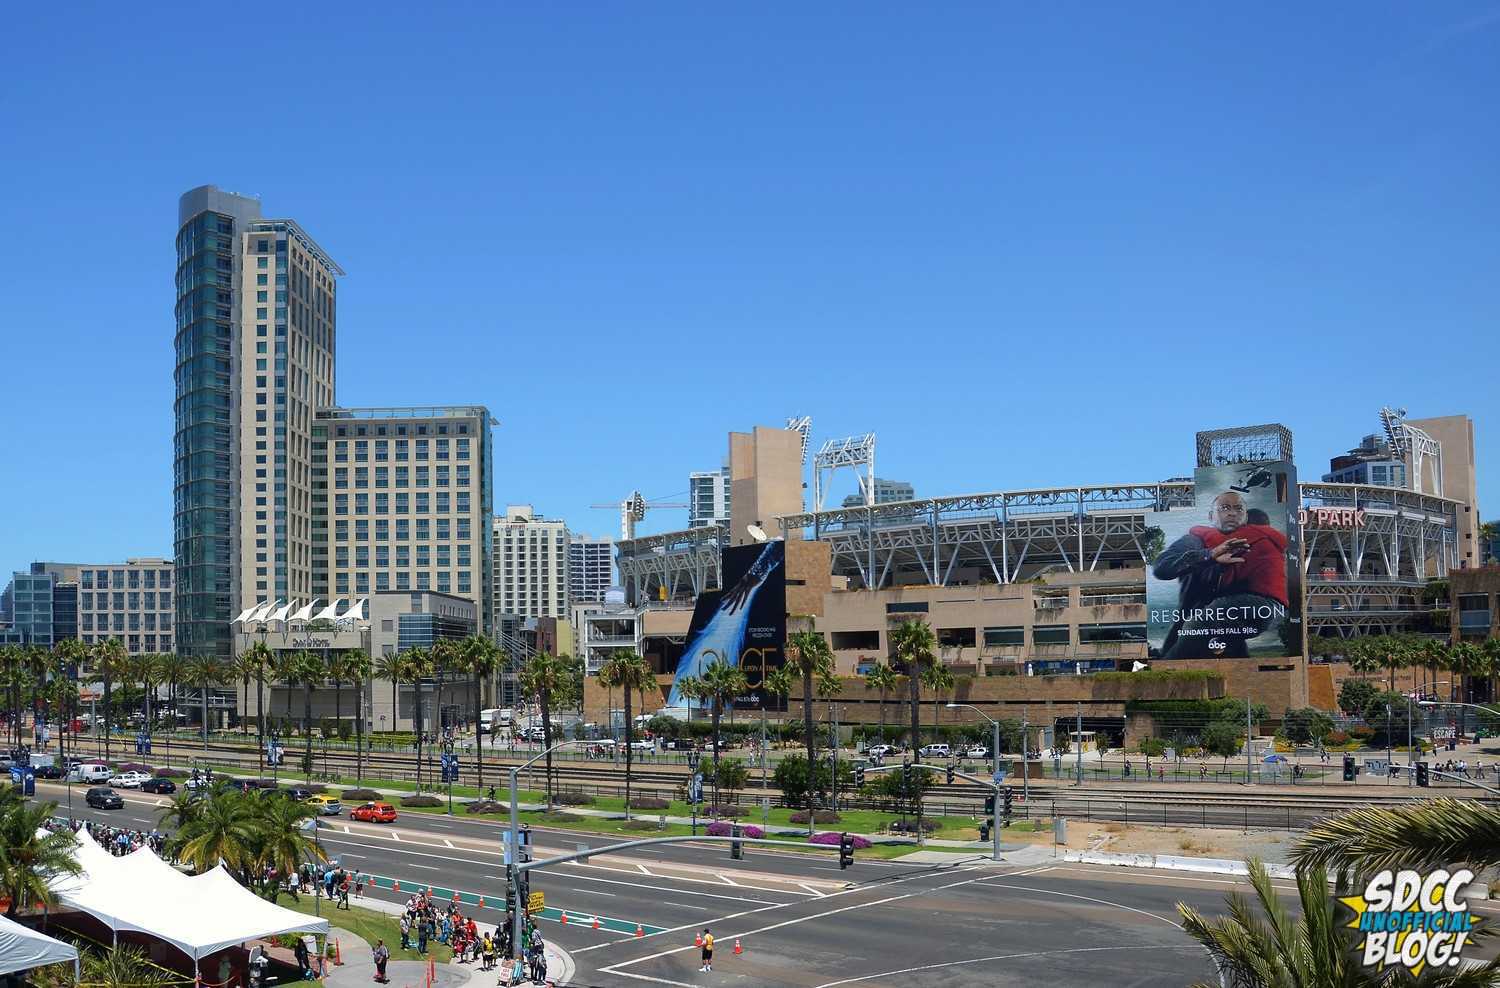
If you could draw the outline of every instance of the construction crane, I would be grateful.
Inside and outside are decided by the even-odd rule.
[[[669,508],[677,508],[686,509],[692,507],[687,502],[670,502],[659,500],[647,501],[638,489],[618,503],[594,504],[589,506],[596,509],[619,508],[621,523],[621,539],[627,541],[635,539],[635,525],[644,519],[648,509]]]

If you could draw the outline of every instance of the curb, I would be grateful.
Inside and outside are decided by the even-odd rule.
[[[1135,868],[1243,876],[1250,872],[1245,861],[1233,859],[1194,858],[1168,855],[1136,854],[1095,851],[1068,851],[1063,853],[1062,860],[1070,862]],[[1265,867],[1270,877],[1278,879],[1295,879],[1295,870],[1287,865],[1266,863]]]

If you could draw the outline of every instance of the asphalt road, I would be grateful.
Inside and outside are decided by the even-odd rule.
[[[1214,977],[1207,955],[1180,931],[1174,905],[1181,900],[1207,913],[1221,913],[1224,893],[1244,885],[1231,879],[1060,863],[1008,869],[964,862],[937,867],[865,859],[841,872],[834,857],[749,849],[743,861],[730,860],[726,846],[671,845],[602,855],[535,874],[531,886],[568,913],[569,924],[546,923],[547,938],[572,954],[578,967],[574,985],[786,986],[792,988],[923,986],[950,988],[1044,983],[1063,986],[1178,986]],[[330,855],[351,869],[402,880],[403,890],[424,885],[478,893],[503,906],[504,874],[497,823],[407,812],[393,825],[362,824],[325,817],[318,836]],[[165,797],[127,792],[124,810],[86,810],[77,792],[74,815],[126,827],[153,827]],[[610,843],[612,837],[535,828],[537,857]],[[692,935],[706,926],[712,929],[719,944],[713,973],[701,973]],[[478,913],[483,924],[499,922],[503,913],[488,906]],[[38,795],[57,799],[65,787],[42,784]],[[380,889],[372,895],[397,902],[407,894]],[[638,924],[649,934],[640,938],[618,932]]]

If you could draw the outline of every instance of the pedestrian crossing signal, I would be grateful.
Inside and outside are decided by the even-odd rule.
[[[1354,781],[1356,777],[1356,769],[1355,760],[1352,755],[1345,754],[1343,761],[1343,780],[1350,782]]]
[[[852,835],[846,832],[840,835],[839,865],[841,870],[854,865],[854,840]]]
[[[993,794],[984,798],[984,814],[992,817],[995,811],[996,798]]]
[[[1416,785],[1420,787],[1430,787],[1429,765],[1425,762],[1416,762]]]

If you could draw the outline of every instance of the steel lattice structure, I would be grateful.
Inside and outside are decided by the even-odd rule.
[[[1192,507],[1194,486],[1188,482],[1169,482],[995,492],[802,513],[777,519],[783,534],[818,539],[830,545],[833,575],[847,577],[852,587],[1010,583],[1050,571],[1090,572],[1120,569],[1126,579],[1142,580],[1149,511]],[[1303,528],[1309,611],[1313,633],[1357,634],[1398,628],[1420,610],[1425,580],[1446,575],[1456,556],[1458,502],[1405,489],[1310,482],[1301,486],[1301,500],[1310,520]],[[617,560],[629,601],[655,600],[664,586],[668,598],[680,599],[719,586],[719,550],[729,539],[725,528],[666,533],[619,543]],[[1342,509],[1323,520],[1317,509]],[[1348,524],[1357,510],[1361,526]]]

